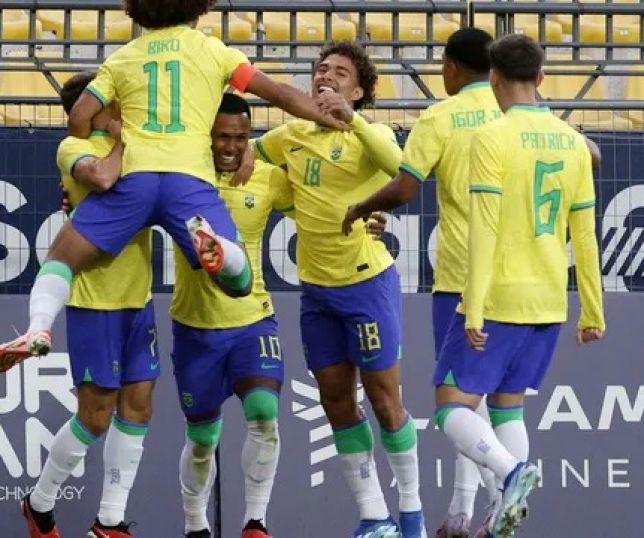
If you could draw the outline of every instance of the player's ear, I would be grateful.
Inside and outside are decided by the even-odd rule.
[[[542,82],[544,78],[544,74],[543,70],[540,70],[537,76],[536,83],[536,87],[539,87]]]
[[[354,103],[360,100],[364,95],[364,91],[362,87],[358,86],[356,86],[353,90],[352,92],[351,99]]]

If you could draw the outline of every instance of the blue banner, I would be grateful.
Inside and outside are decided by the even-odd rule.
[[[64,221],[64,216],[58,211],[60,206],[59,175],[55,162],[56,148],[66,131],[59,129],[0,128],[0,293],[27,293],[49,244]],[[601,170],[596,182],[598,203],[597,229],[603,251],[602,266],[606,291],[644,290],[644,132],[599,132],[587,134],[599,144],[603,156]],[[420,195],[412,203],[396,211],[390,219],[386,241],[395,256],[405,291],[412,292],[431,290],[432,269],[436,240],[436,199],[435,182],[429,181],[423,185]],[[271,218],[264,241],[264,267],[269,290],[297,290],[295,262],[295,227],[292,222],[275,215]],[[155,292],[168,292],[174,280],[171,243],[168,235],[160,230],[155,235],[155,252],[154,256]],[[401,133],[400,142],[404,142],[405,133]]]

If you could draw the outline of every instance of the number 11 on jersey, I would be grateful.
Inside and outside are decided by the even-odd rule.
[[[144,73],[148,75],[148,121],[143,125],[143,129],[149,131],[159,133],[174,133],[183,132],[187,129],[181,122],[181,63],[177,60],[165,62],[165,72],[170,72],[170,123],[164,126],[161,125],[158,120],[159,66],[158,62],[154,61],[144,64],[143,69]]]

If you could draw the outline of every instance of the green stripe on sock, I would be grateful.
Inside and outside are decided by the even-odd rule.
[[[118,416],[114,415],[112,418],[112,422],[115,427],[120,431],[128,435],[137,436],[143,436],[147,434],[148,428],[148,424],[136,424],[125,421]]]
[[[488,406],[488,410],[492,426],[496,427],[511,421],[524,421],[524,407],[501,408]]]
[[[261,389],[257,389],[250,392],[245,395],[243,401],[243,406],[245,417],[247,421],[264,421],[275,420],[278,415],[279,401],[275,392]]]
[[[371,451],[374,445],[374,439],[371,425],[367,419],[354,426],[333,432],[336,449],[339,454],[350,454]]]
[[[417,434],[415,424],[411,416],[408,416],[407,420],[403,426],[398,430],[394,432],[391,432],[381,427],[381,440],[386,452],[391,453],[399,453],[409,450],[417,444]]]
[[[221,434],[223,421],[220,418],[212,422],[195,424],[191,423],[187,423],[186,428],[187,437],[196,444],[209,447],[218,445]]]
[[[443,430],[444,424],[447,417],[456,407],[450,406],[446,406],[444,407],[439,407],[435,410],[434,414],[434,418],[435,422],[439,429]]]
[[[49,274],[53,274],[62,277],[70,283],[73,278],[73,274],[71,268],[66,264],[62,262],[54,260],[50,260],[45,262],[38,273],[36,278],[38,278]]]
[[[82,424],[78,419],[75,414],[69,422],[71,430],[75,437],[87,446],[91,446],[97,439],[89,432],[85,428]]]
[[[217,275],[217,279],[224,288],[234,291],[238,291],[245,290],[251,283],[252,274],[248,260],[247,260],[243,270],[239,275],[233,276],[227,276],[220,274]]]

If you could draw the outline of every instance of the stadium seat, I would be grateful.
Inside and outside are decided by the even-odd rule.
[[[549,73],[537,90],[544,100],[569,100],[576,99],[579,93],[589,79],[589,75],[579,75],[555,74]],[[631,122],[627,119],[616,115],[609,110],[573,110],[566,120],[572,125],[592,129],[599,129],[616,130],[627,129],[631,127]],[[602,79],[594,81],[581,100],[607,100],[608,98]],[[571,65],[565,66],[546,66],[545,70],[589,70],[593,66]]]
[[[399,18],[399,39],[403,41],[427,41],[427,31],[425,17],[423,14],[402,13]],[[366,30],[370,40],[375,41],[388,41],[393,39],[393,22],[391,14],[369,13],[366,17]],[[459,29],[459,24],[453,21],[447,20],[439,16],[434,16],[432,20],[433,41],[446,41],[452,33]],[[359,28],[359,15],[353,12],[350,16],[350,20]]]
[[[232,41],[249,41],[252,37],[252,30],[251,25],[248,21],[240,19],[231,13],[228,20],[228,25],[229,39]],[[214,36],[221,39],[223,35],[222,16],[221,12],[210,12],[201,17],[198,22],[197,28],[209,36]]]
[[[97,39],[98,16],[97,12],[89,11],[71,11],[71,17],[70,38],[78,40],[90,40]],[[37,17],[42,23],[44,30],[53,32],[59,38],[63,38],[65,29],[65,14],[63,10],[37,10]]]
[[[252,124],[255,129],[268,129],[276,127],[291,119],[291,116],[280,109],[272,106],[251,106],[252,120]],[[253,65],[262,71],[273,70],[285,70],[289,68],[288,64],[276,62],[257,62]],[[292,83],[292,75],[285,73],[267,73],[267,75],[277,82],[284,83]],[[244,99],[256,99],[257,97],[251,94],[243,94]]]
[[[2,39],[8,39],[23,40],[29,38],[29,16],[25,11],[19,10],[2,10],[2,31],[1,35]],[[36,20],[35,36],[38,40],[41,37],[43,28],[41,22]]]
[[[436,99],[444,99],[448,96],[444,86],[443,78],[441,74],[426,74],[420,76],[421,80],[426,84]],[[421,67],[427,69],[437,70],[440,66],[428,64]],[[417,97],[421,99],[426,99],[425,95],[419,90]]]
[[[644,68],[637,66],[632,69],[641,73],[638,75],[627,77],[626,91],[625,100],[637,100],[644,101]],[[644,128],[644,110],[632,110],[624,112],[624,115],[636,126],[641,129]]]
[[[7,105],[0,108],[0,118],[5,125],[20,126],[32,125],[37,126],[59,126],[65,124],[65,116],[61,106],[40,105]],[[10,97],[59,97],[43,73],[39,72],[20,71],[20,72],[5,71],[0,74],[0,95]],[[61,86],[74,73],[58,73],[53,76]]]
[[[535,40],[539,41],[539,23],[538,16],[534,15],[516,15],[514,18],[514,27],[516,32],[524,34]],[[545,33],[544,37],[546,42],[559,42],[563,41],[563,30],[561,24],[555,21],[549,20],[545,20]]]

